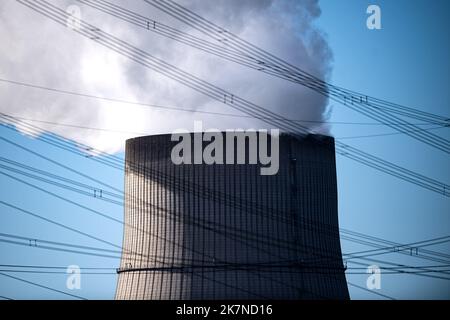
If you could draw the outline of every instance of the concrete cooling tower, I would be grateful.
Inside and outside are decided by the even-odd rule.
[[[272,175],[261,175],[262,164],[174,164],[170,155],[178,142],[171,140],[171,134],[140,137],[126,141],[125,201],[123,250],[115,299],[339,299],[349,299],[340,245],[337,208],[337,191],[334,138],[318,135],[297,136],[283,133],[279,137],[279,171]],[[244,158],[249,158],[249,147]],[[209,143],[202,141],[202,148]]]

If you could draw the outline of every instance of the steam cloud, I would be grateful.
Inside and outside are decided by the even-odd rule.
[[[238,112],[117,54],[55,23],[12,0],[0,1],[0,78],[8,79],[108,97],[160,105],[218,112],[234,113]],[[221,129],[234,128],[263,128],[268,126],[256,120],[163,110],[59,94],[7,84],[0,81],[0,111],[7,114],[27,118],[99,128],[106,128],[123,132],[109,132],[57,126],[48,124],[35,124],[46,130],[111,153],[123,150],[125,139],[144,134],[168,133],[177,128],[192,129],[194,120],[203,120],[204,127]],[[312,120],[323,120],[327,107],[327,99],[305,88],[229,62],[118,20],[73,1],[53,1],[54,4],[64,9],[73,4],[80,6],[83,19],[182,69],[255,103],[290,118]],[[183,5],[247,40],[323,79],[327,79],[331,71],[332,55],[324,36],[313,24],[321,12],[317,0],[212,0],[177,0]],[[154,19],[200,36],[201,34],[141,1],[112,1],[122,6]],[[318,132],[327,132],[327,128],[316,124],[311,128]]]

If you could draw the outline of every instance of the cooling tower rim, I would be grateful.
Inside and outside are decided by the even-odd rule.
[[[320,134],[314,134],[310,133],[306,134],[301,134],[285,132],[280,132],[280,137],[290,137],[294,138],[298,140],[305,140],[323,142],[334,143],[334,137],[328,135]],[[157,134],[141,136],[130,138],[126,140],[127,145],[128,144],[138,140],[145,140],[153,138],[162,137],[166,136],[168,137],[172,135],[172,133],[165,133],[163,134]],[[218,133],[225,133],[225,131],[220,131],[219,129]],[[193,131],[188,133],[190,134],[198,133]]]

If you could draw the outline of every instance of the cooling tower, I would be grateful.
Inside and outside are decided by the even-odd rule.
[[[171,150],[178,142],[171,141],[171,135],[155,135],[131,139],[126,142],[125,201],[123,250],[115,299],[349,299],[340,245],[337,208],[337,191],[334,138],[318,135],[297,136],[283,133],[279,137],[279,172],[273,175],[261,175],[261,164],[174,164],[171,159]]]

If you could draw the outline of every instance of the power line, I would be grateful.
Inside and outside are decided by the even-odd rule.
[[[5,268],[30,269],[36,269],[67,270],[68,266],[48,265],[9,264],[0,264],[0,267]],[[398,271],[403,269],[408,270],[412,270],[426,268],[450,268],[450,263],[445,265],[431,265],[413,266],[409,266],[405,265],[401,267],[393,267],[379,266],[381,270],[394,271]],[[112,270],[117,271],[118,267],[109,267],[78,267],[82,270]],[[270,267],[284,266],[276,262],[272,263],[267,263],[255,264]],[[347,270],[367,270],[367,267],[347,267]],[[326,269],[338,269],[333,267],[321,266],[321,268]],[[200,268],[203,266],[199,265],[196,267]],[[280,263],[284,263],[282,260]],[[231,262],[230,265],[234,265]],[[428,271],[433,271],[432,269]]]
[[[390,261],[382,260],[371,258],[355,258],[357,259],[365,261],[369,261],[371,263],[375,262],[376,263],[384,264],[393,266],[398,267],[405,267],[405,265],[391,262]],[[430,278],[449,281],[450,277],[441,276],[428,274],[421,273],[417,273],[414,275]],[[368,264],[351,260],[347,262],[354,264],[368,266],[366,265]],[[416,268],[425,271],[430,270],[425,267],[418,267]],[[448,274],[446,271],[442,271],[442,273],[447,274]]]
[[[0,137],[0,141],[1,140],[16,147],[25,151],[54,164],[80,176],[87,179],[92,181],[117,192],[121,192],[121,190],[114,187],[98,180],[89,175],[87,175],[68,166],[62,164],[48,157],[31,150],[31,149],[25,147],[10,140],[3,137]],[[41,140],[45,141],[44,139]],[[83,156],[85,156],[84,153]]]
[[[5,268],[3,267],[10,268],[15,268],[36,269],[54,269],[67,270],[68,266],[60,266],[50,265],[52,266],[46,265],[33,265],[13,264],[0,264],[0,267]],[[112,270],[116,271],[118,267],[79,267],[81,271],[82,270]]]
[[[358,139],[364,138],[368,138],[381,137],[398,135],[402,135],[404,133],[398,132],[391,132],[389,133],[373,134],[367,135],[351,136],[337,137],[334,139],[339,140]],[[415,132],[420,131],[430,131],[439,129],[448,128],[448,124],[444,126],[439,126],[428,128],[422,128],[414,130]]]
[[[117,251],[101,248],[63,242],[46,240],[34,237],[27,237],[3,233],[0,233],[0,237],[16,239],[14,240],[0,239],[0,242],[24,246],[32,248],[37,248],[55,251],[87,255],[105,258],[109,258],[120,259],[121,251]],[[119,254],[114,256],[114,253]]]
[[[61,271],[54,271],[32,270],[20,270],[0,269],[0,272],[17,273],[40,274],[46,274],[67,275],[67,272]],[[298,274],[310,274],[321,275],[340,274],[341,271],[334,272],[329,270],[325,271],[315,270],[308,271],[296,270],[292,271],[276,270],[276,272]],[[389,275],[410,274],[414,275],[419,274],[442,272],[438,270],[430,270],[428,271],[391,271],[383,272],[383,275]],[[96,272],[90,271],[86,272],[82,272],[81,275],[117,275],[117,272],[107,271],[98,271]],[[236,268],[231,270],[249,270],[255,272],[267,272],[271,273],[275,270],[269,269],[270,270],[248,269]],[[367,272],[346,272],[347,275],[367,275]],[[218,270],[202,270],[202,273],[215,272]],[[148,270],[144,268],[139,270],[141,272],[150,271],[154,271],[153,268]],[[174,268],[171,268],[166,271],[173,271]],[[193,273],[189,270],[184,272]],[[226,271],[230,270],[228,267]],[[177,272],[181,272],[179,269]]]
[[[107,190],[82,183],[78,181],[71,179],[40,169],[9,159],[8,158],[0,157],[0,162],[6,163],[29,171],[34,172],[40,175],[64,182],[77,186],[90,191],[95,195],[102,197],[105,195],[113,197],[120,200],[123,200],[123,192],[119,193],[111,192]],[[6,168],[10,168],[12,167],[4,166]],[[24,172],[24,170],[19,170]]]
[[[113,133],[122,134],[147,135],[151,133],[147,132],[141,132],[121,130],[117,130],[108,128],[104,128],[85,126],[80,126],[82,125],[64,123],[49,121],[27,118],[10,115],[11,114],[0,113],[8,117],[12,117],[19,120],[47,124],[55,126],[59,126],[73,128]],[[336,140],[355,139],[387,136],[400,135],[404,134],[400,132],[391,132],[387,133],[353,136],[335,137]],[[443,126],[438,126],[426,128],[421,128],[413,131],[427,131],[440,129],[444,128],[448,128],[448,124]],[[378,123],[338,122],[337,124],[367,125],[384,125]],[[336,122],[322,121],[313,121],[317,123],[330,124],[336,124]],[[428,125],[423,123],[417,125]],[[310,121],[305,121],[306,122],[312,122]]]
[[[32,212],[11,204],[4,201],[0,200],[0,204],[7,207],[14,209],[16,212],[20,212],[30,216],[32,216],[36,218],[70,231],[89,238],[117,248],[122,249],[121,246],[119,246],[113,243],[100,238],[82,231],[68,226],[67,225],[42,216]]]
[[[342,232],[348,235],[353,236],[360,238],[362,238],[376,243],[380,243],[386,246],[387,245],[393,247],[403,247],[405,244],[400,243],[383,239],[378,237],[372,236],[362,233],[345,229],[341,229],[341,233]],[[422,253],[426,253],[432,255],[443,257],[443,258],[450,259],[450,255],[422,248],[420,251]]]
[[[350,259],[360,257],[361,254],[365,254],[370,253],[371,257],[375,253],[379,254],[379,250],[384,251],[386,250],[390,252],[407,251],[411,251],[411,256],[413,251],[418,253],[418,249],[423,247],[428,246],[449,242],[450,240],[450,236],[443,236],[445,237],[440,237],[432,239],[424,240],[410,243],[400,246],[395,246],[379,249],[374,249],[356,252],[343,255]]]
[[[87,300],[86,298],[76,295],[72,294],[56,289],[50,287],[34,282],[21,278],[7,274],[3,272],[0,272],[0,275],[25,283],[38,287],[52,291],[58,293],[72,297],[83,300]]]
[[[66,272],[58,271],[52,271],[32,270],[16,270],[0,269],[0,272],[17,273],[39,274],[54,274],[67,275],[67,273]],[[108,272],[104,271],[106,272],[82,272],[82,275],[117,275],[117,272]]]
[[[74,205],[81,208],[86,210],[92,213],[107,219],[120,224],[123,224],[123,221],[113,217],[91,208],[76,202],[70,199],[63,197],[43,188],[40,187],[34,184],[28,182],[16,177],[1,171],[0,170],[0,174],[1,174],[11,179],[15,180],[47,194]],[[4,203],[1,200],[0,203]]]
[[[28,246],[33,247],[37,247],[42,243],[67,247],[87,250],[104,252],[111,253],[121,253],[121,251],[117,250],[113,250],[104,248],[94,247],[85,245],[65,243],[63,242],[59,242],[46,240],[34,237],[27,237],[21,236],[5,233],[0,233],[0,237],[12,238],[26,241]]]
[[[375,242],[366,240],[360,238],[356,238],[346,235],[346,231],[341,231],[341,239],[368,246],[373,248],[377,248],[384,251],[377,253],[369,254],[366,256],[374,256],[384,254],[393,253],[392,245],[387,247],[379,242]],[[396,253],[408,256],[441,263],[447,263],[450,261],[448,258],[444,258],[440,257],[440,253],[432,251],[432,254],[428,253],[424,254],[425,249],[421,249],[416,251],[410,252],[410,250],[406,251],[407,250],[401,250],[395,251]]]
[[[225,265],[216,265],[212,266],[196,265],[179,266],[144,268],[126,270],[127,272],[148,271],[168,271],[187,272],[191,273],[196,269],[202,269],[202,273],[220,270],[245,270],[257,272],[273,272],[275,269],[277,272],[290,273],[313,274],[320,274],[329,275],[334,273],[340,274],[341,270],[338,268],[323,266],[316,266],[313,270],[297,265],[275,264],[255,264],[257,265],[236,264],[230,263]],[[42,266],[6,264],[0,265],[1,267],[9,269],[1,269],[0,272],[19,273],[50,274],[63,274],[67,275],[67,271],[57,271],[60,270],[67,270],[67,267],[57,266]],[[397,267],[380,267],[384,275],[415,274],[438,273],[449,270],[441,268],[448,268],[450,265],[440,266],[405,266],[401,268]],[[92,275],[114,275],[121,272],[119,268],[105,267],[88,267],[84,268],[80,267],[80,273]],[[360,271],[345,272],[349,275],[367,275],[367,268],[350,267],[346,270],[365,270],[364,272]],[[428,269],[432,267],[438,269]],[[115,270],[113,272],[106,270]],[[87,272],[82,270],[89,270]]]
[[[53,251],[63,252],[65,253],[76,254],[92,256],[103,258],[121,259],[121,255],[115,256],[108,254],[94,253],[86,251],[70,249],[61,248],[38,244],[36,245],[32,245],[28,244],[30,243],[4,239],[0,239],[0,242],[3,243],[23,246],[31,248],[36,248],[48,250]],[[29,240],[36,240],[37,243],[42,242],[44,242],[42,240],[32,239]]]
[[[123,202],[112,199],[107,197],[108,193],[103,194],[103,190],[101,189],[89,188],[88,192],[82,189],[70,186],[67,184],[56,182],[52,180],[47,179],[40,176],[29,173],[23,170],[18,169],[0,164],[0,169],[2,169],[39,181],[58,187],[78,193],[87,196],[91,197],[114,204],[121,206],[123,206]],[[73,184],[78,184],[76,181],[67,179],[66,182]],[[59,177],[55,179],[64,179],[63,177]],[[118,194],[117,197],[121,197]],[[0,161],[2,161],[1,156]]]
[[[153,258],[155,262],[165,263],[157,260],[160,258],[156,255],[146,255],[138,253],[125,249],[120,246],[100,238],[84,232],[66,225],[44,217],[37,214],[0,200],[0,204],[11,208],[17,211],[37,218],[71,231],[82,235],[97,241],[108,244],[123,251],[117,251],[100,248],[88,247],[79,245],[39,239],[35,237],[27,237],[8,234],[4,233],[0,233],[0,236],[21,239],[26,242],[15,242],[8,240],[0,239],[0,242],[3,242],[23,245],[34,248],[44,248],[39,242],[46,243],[55,244],[59,246],[77,247],[100,251],[111,253],[122,253],[122,260],[126,261],[130,259],[126,254],[135,254],[141,257],[149,258]],[[47,247],[43,249],[46,249],[61,251],[66,251],[59,248]],[[88,254],[85,252],[71,252],[74,253]],[[95,256],[98,254],[90,254],[91,255]],[[115,256],[112,258],[121,258]]]
[[[396,299],[392,297],[374,290],[369,290],[369,289],[362,286],[357,285],[348,281],[347,282],[348,284],[352,286],[373,294],[386,298],[390,300],[396,300]]]
[[[39,85],[0,78],[0,82],[21,86],[42,90],[50,91],[56,93],[77,96],[87,98],[102,100],[124,104],[141,106],[145,107],[192,113],[198,113],[219,116],[243,118],[251,118],[255,119],[255,116],[243,114],[239,114],[215,112],[193,109],[189,109],[178,107],[165,106],[133,101],[100,96],[91,94],[77,92]],[[326,124],[341,125],[381,126],[386,126],[385,124],[374,122],[356,122],[334,121],[326,121],[302,119],[290,119],[290,121],[304,123]],[[144,132],[139,132],[114,130],[81,126],[74,124],[65,124],[43,120],[41,120],[26,118],[10,115],[8,116],[23,120],[30,121],[39,122],[48,124],[65,126],[77,128],[125,133],[140,134],[148,134]],[[430,125],[430,123],[424,122],[420,123],[413,123],[417,126],[421,126]],[[392,125],[404,126],[406,124],[400,123],[396,123]],[[443,124],[444,127],[449,125]],[[267,119],[265,118],[257,118],[260,119]]]

